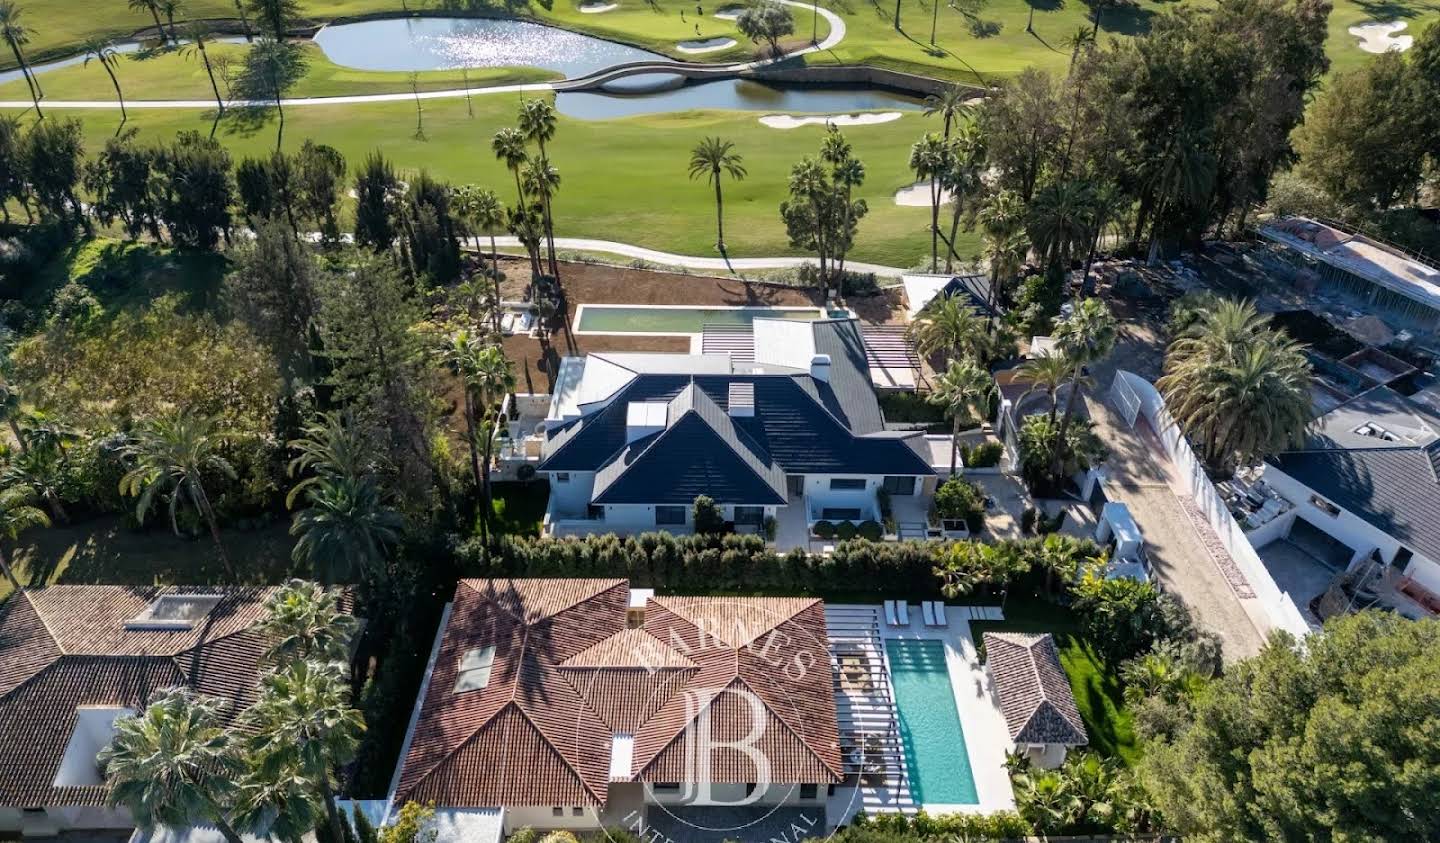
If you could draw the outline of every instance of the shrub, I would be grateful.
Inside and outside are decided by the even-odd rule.
[[[1155,641],[1167,635],[1159,592],[1152,583],[1125,577],[1106,579],[1100,566],[1090,566],[1072,590],[1075,610],[1088,637],[1095,641],[1108,661],[1116,665],[1149,649]]]
[[[952,839],[958,840],[989,839],[1023,839],[1031,834],[1031,826],[1016,813],[1007,811],[985,815],[965,814],[930,816],[923,810],[913,815],[887,813],[871,816],[862,814],[853,821],[850,827],[835,834],[831,839],[840,843],[858,843],[862,841]],[[892,836],[887,837],[879,836],[886,833]]]
[[[834,537],[836,532],[835,525],[828,521],[822,520],[815,523],[813,527],[813,533],[820,538],[827,539]]]
[[[763,523],[763,531],[767,541],[774,541],[777,533],[778,525],[776,518],[773,516],[765,516]]]
[[[937,489],[933,502],[935,512],[938,517],[944,519],[963,519],[971,533],[978,533],[984,527],[984,492],[979,486],[969,481],[956,477],[948,480]]]
[[[881,524],[873,520],[867,520],[859,525],[858,532],[860,537],[870,541],[878,541],[883,535],[883,529]]]
[[[722,512],[711,498],[701,494],[694,499],[693,508],[693,518],[694,528],[697,533],[704,535],[717,535],[724,530],[725,522]]]
[[[962,459],[966,467],[973,468],[991,468],[999,465],[1004,453],[1004,445],[997,441],[986,441],[972,447],[962,447]]]
[[[1027,506],[1022,514],[1021,525],[1022,533],[1028,535],[1034,532],[1038,515],[1037,509],[1032,506]]]
[[[858,532],[856,525],[849,521],[841,521],[836,528],[836,537],[842,541],[847,541],[853,539],[857,536]]]

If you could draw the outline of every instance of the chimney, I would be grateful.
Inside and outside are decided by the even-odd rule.
[[[659,402],[630,402],[627,407],[626,444],[632,443],[639,439],[658,433],[666,427],[668,412],[668,404]]]
[[[813,379],[820,381],[828,382],[830,378],[830,371],[831,359],[829,354],[815,354],[812,358],[810,364],[810,373]]]

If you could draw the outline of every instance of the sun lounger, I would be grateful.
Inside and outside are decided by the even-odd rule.
[[[896,601],[895,606],[896,619],[899,626],[906,627],[910,626],[910,620],[909,609],[907,601]]]
[[[923,601],[921,605],[922,610],[923,622],[926,627],[932,627],[936,625],[932,605],[930,601]]]
[[[948,627],[948,620],[943,602],[939,601],[932,601],[931,606],[931,611],[937,628],[943,628]]]
[[[894,626],[898,626],[895,609],[895,602],[888,600],[884,602],[884,612],[887,625]]]

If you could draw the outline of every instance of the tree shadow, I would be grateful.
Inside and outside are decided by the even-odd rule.
[[[1419,4],[1398,2],[1394,0],[1356,0],[1355,4],[1361,8],[1369,18],[1382,22],[1394,20],[1415,18],[1423,14],[1435,11],[1440,7],[1432,3]]]
[[[1102,3],[1100,31],[1104,33],[1131,36],[1143,35],[1150,31],[1153,19],[1157,13],[1155,9],[1140,6],[1136,4],[1128,4],[1117,6],[1106,6]],[[1088,0],[1083,0],[1090,10],[1088,17],[1093,22],[1097,4]]]
[[[250,138],[268,126],[272,119],[274,110],[273,106],[251,105],[233,105],[228,108],[223,116],[218,117],[218,121],[224,128],[223,135]]]

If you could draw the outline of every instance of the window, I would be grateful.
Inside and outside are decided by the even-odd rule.
[[[745,784],[745,796],[747,797],[752,795],[757,787],[756,783],[751,782]]]
[[[605,508],[603,505],[591,504],[587,508],[587,519],[592,520],[603,521],[605,517]]]
[[[912,476],[885,476],[883,482],[883,487],[886,492],[892,495],[901,495],[906,496],[913,495],[916,477]]]
[[[555,806],[557,807],[552,807],[552,816],[559,817],[564,817],[564,811],[563,807]]]
[[[867,481],[863,478],[832,478],[830,481],[830,489],[835,491],[844,490],[865,490]]]
[[[567,472],[558,472],[554,475],[556,483],[565,484],[570,482],[570,474]]]
[[[455,694],[485,688],[489,683],[496,648],[492,645],[487,647],[468,650],[462,658],[454,689]]]
[[[1397,552],[1391,564],[1397,569],[1403,572],[1413,557],[1413,552],[1407,547],[1402,546]]]
[[[835,794],[836,788],[835,784],[832,783],[827,785],[827,796],[834,796]]]
[[[815,799],[818,795],[818,786],[815,784],[800,784],[800,799]]]
[[[764,520],[764,508],[759,506],[736,506],[734,510],[734,523],[738,525],[745,525],[760,526]]]
[[[571,812],[572,816],[579,817],[584,815],[584,808],[580,806],[575,806],[577,807],[572,807]]]
[[[137,617],[125,622],[125,628],[133,630],[187,630],[193,628],[196,623],[207,616],[223,599],[222,595],[208,594],[168,594],[160,597],[152,603]]]
[[[679,783],[652,783],[652,789],[657,792],[678,792],[680,788]]]
[[[828,521],[859,521],[862,517],[862,511],[858,508],[846,508],[824,507],[821,512],[822,519]]]
[[[655,522],[657,526],[666,526],[670,525],[683,526],[686,522],[686,506],[656,506],[655,511]]]

